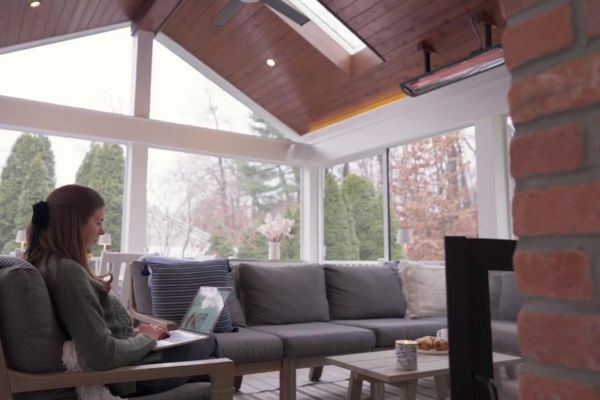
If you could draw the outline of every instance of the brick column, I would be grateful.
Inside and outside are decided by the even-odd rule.
[[[526,400],[556,399],[567,400],[600,400],[600,0],[499,0],[508,23],[503,39],[507,65],[512,73],[512,85],[509,95],[510,110],[517,132],[511,146],[511,173],[517,182],[513,206],[514,233],[520,237],[515,260],[518,286],[527,299],[518,319],[519,338],[525,362],[521,379],[521,399]]]

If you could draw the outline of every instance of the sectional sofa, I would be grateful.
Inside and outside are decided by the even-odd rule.
[[[393,348],[395,339],[412,339],[427,335],[435,335],[436,331],[447,326],[446,317],[405,319],[406,305],[397,265],[324,265],[299,262],[269,262],[230,260],[231,269],[227,284],[235,288],[235,295],[229,306],[233,323],[237,328],[236,332],[215,333],[224,356],[234,361],[236,385],[239,389],[242,375],[270,371],[280,371],[280,399],[294,399],[296,392],[296,369],[311,367],[311,379],[318,380],[327,356]],[[518,292],[512,272],[491,272],[490,277],[490,301],[492,320],[493,346],[495,351],[519,355],[516,319],[522,300]],[[149,287],[147,270],[143,262],[134,262],[131,267],[132,287],[132,312],[141,320],[152,321],[152,295]]]
[[[295,381],[297,368],[312,368],[312,380],[318,379],[321,367],[325,365],[327,356],[392,348],[395,340],[402,338],[412,339],[427,335],[435,335],[436,331],[447,326],[445,317],[410,319],[404,318],[406,309],[401,282],[396,268],[392,266],[355,265],[351,266],[287,263],[232,261],[229,285],[235,288],[236,298],[229,304],[232,320],[238,331],[216,334],[224,356],[234,361],[235,375],[240,377],[246,374],[270,371],[280,371],[280,399],[295,399]],[[145,318],[152,315],[152,297],[148,283],[148,272],[142,262],[134,262],[131,269],[133,295],[132,300],[132,311],[139,320],[153,321]]]

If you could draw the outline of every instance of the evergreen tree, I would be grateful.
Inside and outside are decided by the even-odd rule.
[[[35,157],[39,155],[45,167],[47,174],[47,183],[42,187],[47,187],[49,191],[55,188],[55,166],[54,157],[49,139],[45,136],[24,133],[16,140],[0,177],[0,247],[3,253],[8,253],[15,248],[14,240],[17,229],[24,229],[26,225],[17,225],[17,216],[26,206],[29,210],[29,221],[31,217],[31,204],[20,205],[20,195],[26,187],[26,178],[29,174]],[[41,199],[45,198],[48,193],[41,195]],[[18,221],[23,222],[22,216]]]
[[[211,243],[208,252],[209,254],[213,254],[217,257],[224,257],[233,256],[234,254],[233,242],[232,242],[230,233],[228,231],[227,227],[223,224],[219,224],[212,235],[210,241]]]
[[[46,198],[50,190],[47,167],[40,153],[38,153],[31,163],[29,171],[23,182],[23,190],[19,196],[19,204],[15,221],[16,226],[27,226],[31,220],[32,214],[32,205]]]
[[[103,143],[105,144],[94,143],[86,154],[78,170],[75,181],[79,184],[90,187],[99,192],[104,199],[106,206],[104,220],[104,227],[107,233],[110,233],[112,241],[111,250],[116,251],[120,251],[122,219],[124,172],[124,152],[120,145]],[[100,252],[98,248],[95,252]]]
[[[358,247],[351,244],[356,240],[356,234],[349,220],[348,213],[337,183],[331,174],[327,173],[325,177],[324,198],[324,238],[326,249],[326,258],[330,260],[356,260],[359,256],[359,251]]]
[[[296,206],[287,210],[285,217],[294,221],[294,224],[291,231],[292,238],[283,240],[281,247],[281,255],[282,259],[286,259],[295,260],[300,259],[301,222],[300,221],[300,207]]]
[[[376,260],[383,257],[383,211],[381,203],[378,200],[374,187],[368,178],[351,174],[344,178],[342,185],[342,192],[344,201],[347,205],[349,217],[353,222],[358,240],[359,256],[359,260]]]
[[[263,119],[252,113],[251,118],[252,120],[251,127],[260,137],[264,137],[278,139],[285,139],[284,135],[279,132],[278,130],[270,125]]]

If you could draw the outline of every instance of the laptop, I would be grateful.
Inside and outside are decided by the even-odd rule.
[[[164,339],[158,340],[154,350],[158,350],[176,346],[207,338],[211,334],[222,311],[233,289],[230,287],[213,287],[201,286],[180,323],[178,329],[169,332],[170,336]]]

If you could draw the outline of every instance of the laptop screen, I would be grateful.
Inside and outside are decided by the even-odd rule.
[[[227,303],[227,299],[232,289],[225,287],[221,288],[213,287],[200,287],[196,295],[185,314],[180,324],[179,329],[185,330],[207,335],[211,333],[223,308]]]

